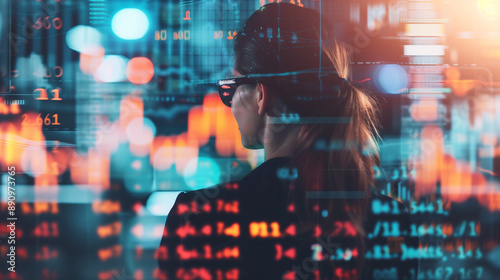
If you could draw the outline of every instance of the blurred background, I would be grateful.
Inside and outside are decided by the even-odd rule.
[[[240,24],[257,9],[272,0],[129,1],[117,0],[0,0],[0,173],[1,186],[0,229],[1,279],[166,279],[157,268],[156,259],[168,257],[158,249],[166,217],[179,192],[198,189],[241,178],[265,160],[263,150],[247,150],[241,144],[240,135],[230,109],[220,102],[215,84],[217,79],[232,77],[232,40]],[[283,0],[293,4],[315,9],[330,19],[336,32],[353,48],[353,83],[375,94],[382,109],[381,169],[377,169],[377,183],[382,192],[399,200],[407,206],[414,221],[411,236],[420,236],[421,247],[404,249],[403,256],[420,259],[420,271],[415,273],[415,279],[498,279],[500,272],[500,193],[499,189],[500,151],[500,0]],[[11,229],[7,225],[15,221],[15,273],[8,271]],[[187,279],[232,279],[223,275],[202,276],[193,271]],[[380,271],[373,279],[391,279],[390,271]],[[328,143],[316,143],[319,149],[336,148]],[[379,254],[372,252],[371,258],[384,258]],[[388,230],[373,235],[388,235]],[[384,204],[375,211],[384,212]]]

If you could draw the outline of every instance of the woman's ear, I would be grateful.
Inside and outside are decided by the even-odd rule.
[[[258,113],[260,115],[264,115],[269,108],[271,108],[274,97],[269,87],[259,82],[258,82],[256,87],[257,93]]]

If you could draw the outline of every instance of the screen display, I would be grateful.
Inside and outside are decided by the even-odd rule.
[[[0,279],[161,279],[247,279],[251,273],[260,273],[260,279],[278,279],[269,271],[280,267],[282,279],[358,279],[358,263],[365,263],[366,279],[500,279],[500,271],[500,19],[500,1],[496,0],[338,0],[209,0],[203,1],[169,0],[126,1],[110,0],[0,0],[0,252],[2,261]],[[351,74],[345,81],[373,96],[379,108],[380,135],[374,152],[380,155],[380,164],[371,166],[374,182],[369,191],[378,194],[364,203],[368,216],[363,249],[354,241],[360,232],[355,222],[347,218],[331,222],[333,240],[323,238],[320,231],[333,212],[322,208],[329,201],[347,201],[342,214],[351,218],[349,202],[365,198],[356,178],[342,181],[342,189],[310,189],[302,199],[318,217],[313,228],[314,241],[306,247],[295,242],[300,224],[294,220],[301,206],[283,201],[283,216],[263,203],[273,191],[265,183],[274,180],[288,184],[304,178],[319,178],[350,174],[350,170],[337,171],[308,157],[309,172],[267,163],[270,149],[243,141],[254,123],[242,121],[243,108],[254,111],[250,115],[273,124],[343,124],[333,111],[315,119],[293,113],[262,117],[256,99],[246,99],[237,91],[231,109],[220,100],[229,94],[230,85],[218,87],[215,82],[244,75],[235,72],[235,41],[247,19],[262,7],[277,2],[318,11],[339,40],[349,51]],[[356,141],[332,138],[311,139],[309,154],[330,155],[359,148]],[[262,130],[251,137],[269,139],[281,152],[295,137],[288,136],[274,139]],[[280,29],[260,29],[261,38],[280,44]],[[241,267],[248,262],[245,251],[268,265],[247,270]],[[333,263],[332,276],[321,278],[319,271],[325,261]],[[243,181],[254,169],[256,175],[271,169],[273,174]],[[348,166],[351,158],[333,156],[330,161],[346,163],[332,166]],[[287,60],[305,60],[307,49]],[[217,194],[203,191],[214,186],[222,187]],[[269,198],[277,206],[286,196]],[[297,99],[309,102],[305,93]],[[282,127],[276,135],[287,135]]]

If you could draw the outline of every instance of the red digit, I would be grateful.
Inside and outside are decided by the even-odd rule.
[[[57,18],[54,18],[52,22],[53,22],[53,24],[54,28],[58,30],[59,29],[62,27],[62,21],[59,17],[55,17]]]
[[[48,21],[49,17],[45,17],[43,22],[43,26],[45,29],[49,29],[51,26],[49,19]]]

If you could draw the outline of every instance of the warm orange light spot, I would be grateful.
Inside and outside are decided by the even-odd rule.
[[[150,162],[153,167],[157,170],[162,170],[160,171],[166,170],[170,168],[174,161],[174,148],[173,143],[174,139],[173,136],[156,136],[153,141],[150,147],[151,151],[150,152]]]
[[[427,125],[421,130],[420,149],[420,158],[416,167],[416,171],[417,175],[415,179],[415,193],[417,200],[422,195],[429,195],[435,192],[440,169],[442,168],[443,146],[443,133],[441,128],[436,125]]]
[[[181,226],[177,229],[176,233],[179,237],[184,238],[188,235],[192,235],[194,236],[196,235],[196,231],[194,227],[193,227],[188,223],[183,226]]]
[[[190,109],[188,116],[188,129],[187,133],[189,139],[195,139],[199,142],[200,146],[207,144],[210,134],[210,120],[208,117],[208,113],[205,117],[205,112],[203,106],[195,106]]]
[[[238,237],[240,234],[240,228],[238,223],[236,223],[229,227],[224,230],[224,234],[229,236]]]
[[[119,234],[120,234],[121,230],[122,227],[120,222],[115,222],[113,223],[108,225],[98,226],[97,229],[97,233],[100,238],[105,238],[109,236],[115,236]]]
[[[18,104],[11,104],[10,106],[10,110],[11,114],[19,114],[21,111]]]
[[[450,67],[450,68],[445,69],[445,75],[447,80],[459,80],[460,78],[460,72],[458,68],[454,67]]]
[[[250,236],[253,237],[259,236],[260,237],[268,237],[269,233],[268,234],[267,224],[264,222],[252,222],[250,225]]]
[[[83,73],[88,74],[93,74],[101,63],[104,56],[105,52],[104,48],[100,46],[93,46],[92,48],[80,53],[80,68]]]
[[[195,259],[199,256],[197,251],[195,249],[189,250],[184,249],[184,245],[180,245],[176,247],[176,252],[181,260]]]
[[[154,72],[154,66],[152,62],[148,58],[144,57],[135,57],[130,60],[127,64],[126,69],[126,75],[129,81],[135,84],[144,84],[149,82],[153,78]]]
[[[199,147],[198,143],[196,139],[189,139],[186,132],[183,132],[176,137],[175,150],[175,166],[177,174],[183,174],[184,171],[188,163],[192,160],[198,158],[199,152]]]
[[[435,98],[422,98],[417,102],[413,103],[410,108],[410,113],[412,117],[415,121],[428,121],[428,122],[437,120],[438,116],[438,108],[439,104]]]
[[[144,232],[144,229],[142,225],[140,224],[135,225],[131,230],[131,233],[137,237],[141,238]]]
[[[96,213],[108,214],[117,213],[121,211],[121,206],[119,201],[105,200],[103,201],[96,201],[92,203],[92,210]]]
[[[154,254],[154,258],[157,259],[165,260],[168,259],[168,254],[167,247],[165,246],[160,246],[156,252]]]
[[[121,254],[122,248],[120,245],[116,245],[109,248],[102,249],[98,250],[98,256],[100,260],[105,261],[110,258],[115,257],[119,257]]]

